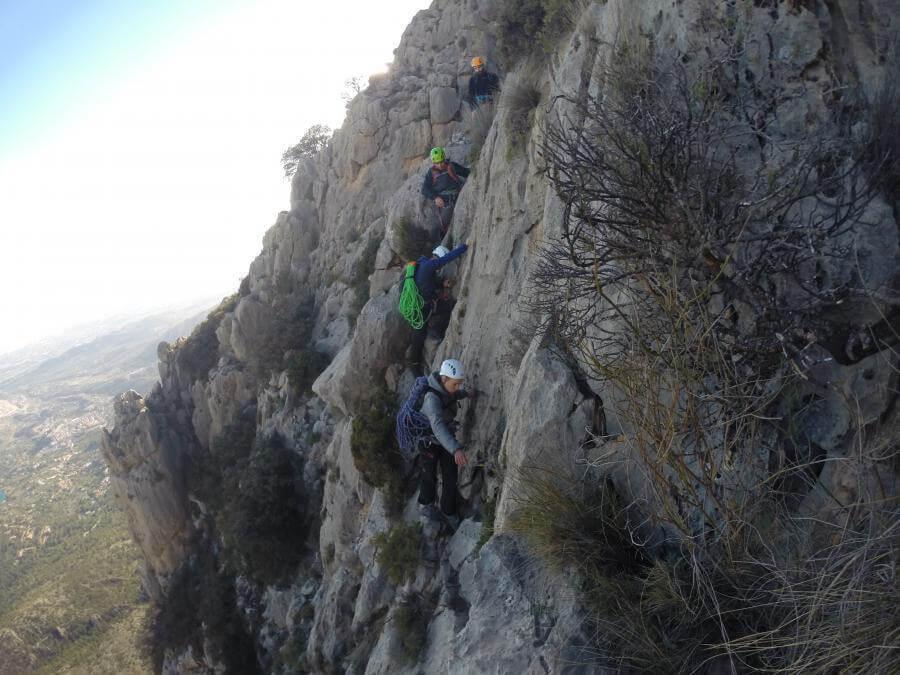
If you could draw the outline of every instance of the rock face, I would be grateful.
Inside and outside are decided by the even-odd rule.
[[[553,51],[509,66],[497,112],[483,139],[475,139],[477,121],[461,104],[470,56],[481,53],[494,65],[499,0],[437,0],[406,29],[389,74],[375,76],[350,105],[346,122],[320,155],[301,164],[292,182],[290,212],[280,213],[238,294],[185,342],[160,347],[160,385],[147,400],[129,392],[116,400],[116,427],[103,439],[113,487],[147,560],[146,586],[155,599],[165,598],[170,576],[200,548],[226,552],[231,543],[211,531],[206,505],[185,475],[241,420],[253,420],[258,438],[277,435],[303,462],[302,482],[321,518],[308,544],[308,555],[286,586],[237,584],[242,621],[254,640],[257,663],[269,671],[521,673],[603,672],[584,665],[585,622],[568,582],[544,569],[517,537],[503,531],[518,502],[516,475],[527,466],[574,467],[584,458],[583,443],[596,433],[596,401],[618,395],[585,377],[540,337],[522,333],[522,299],[541,244],[560,236],[565,222],[562,204],[546,180],[537,147],[559,96],[595,91],[607,53],[600,45],[616,43],[626,33],[692,54],[711,26],[725,26],[743,38],[736,94],[747,98],[758,133],[743,153],[758,157],[761,139],[790,139],[834,113],[836,91],[852,86],[871,100],[880,85],[900,14],[891,0],[749,3],[716,13],[702,0],[589,3]],[[461,433],[474,461],[460,478],[465,518],[457,533],[434,542],[410,578],[398,585],[390,582],[372,539],[398,522],[418,520],[411,489],[399,515],[390,512],[383,493],[366,482],[351,453],[352,425],[383,386],[403,394],[413,379],[402,362],[410,332],[396,310],[402,257],[396,229],[409,222],[427,229],[434,216],[417,194],[429,147],[444,143],[454,159],[474,165],[458,203],[450,238],[473,243],[455,270],[457,303],[446,336],[434,349],[433,365],[450,356],[463,360],[479,398],[461,407]],[[797,396],[806,402],[804,434],[828,457],[846,457],[860,428],[879,419],[897,420],[896,356],[886,350],[852,365],[840,366],[821,345],[810,344],[824,355]],[[843,323],[866,327],[893,311],[884,297],[896,296],[898,206],[879,194],[866,206],[865,227],[854,233],[855,258],[820,260],[820,278],[833,281],[862,274],[872,299],[846,303]],[[855,489],[830,463],[804,501],[810,515],[834,509],[825,496]],[[212,672],[218,660],[202,646],[166,656],[170,671]],[[290,354],[324,353],[328,365],[307,391]],[[412,654],[396,617],[417,602],[422,632]],[[526,85],[540,95],[534,110],[516,111],[515,90]],[[487,503],[496,503],[495,535],[479,546]],[[613,417],[606,420],[609,435],[632,432]],[[844,404],[849,398],[860,403],[852,417]]]
[[[103,455],[109,466],[113,493],[128,515],[129,526],[133,537],[140,546],[146,561],[145,588],[155,597],[159,597],[161,583],[185,558],[192,533],[183,481],[185,456],[183,441],[175,436],[163,417],[152,414],[147,402],[134,392],[120,395],[115,401],[116,427],[112,432],[106,432],[103,441]]]

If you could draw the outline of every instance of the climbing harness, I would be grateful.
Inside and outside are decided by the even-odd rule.
[[[416,262],[409,262],[406,267],[406,271],[400,296],[399,305],[400,313],[413,329],[418,330],[422,328],[425,323],[424,308],[425,303],[415,283],[414,279],[416,268]]]

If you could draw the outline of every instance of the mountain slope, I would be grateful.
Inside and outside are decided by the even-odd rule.
[[[897,60],[888,39],[900,13],[890,2],[703,3],[437,1],[407,27],[389,73],[371,78],[326,150],[297,169],[289,212],[280,213],[242,287],[186,339],[160,349],[160,386],[148,397],[122,394],[103,444],[113,487],[147,563],[142,582],[156,603],[157,667],[167,672],[606,672],[617,669],[729,672],[747,669],[879,671],[897,664],[878,636],[899,634],[895,583],[862,559],[888,564],[896,537],[897,352],[881,331],[896,321],[897,216],[896,169],[880,140],[898,131],[877,112]],[[449,273],[458,299],[444,340],[428,343],[428,361],[461,358],[479,397],[462,405],[460,433],[473,461],[460,477],[463,522],[454,534],[419,528],[414,468],[394,453],[391,408],[413,385],[404,357],[411,333],[397,312],[399,273],[417,229],[428,229],[434,215],[418,194],[428,147],[439,144],[474,170],[457,203],[450,239],[472,245]],[[482,54],[506,76],[496,110],[472,114],[461,103],[471,55]],[[847,613],[847,597],[866,605],[864,613]]]

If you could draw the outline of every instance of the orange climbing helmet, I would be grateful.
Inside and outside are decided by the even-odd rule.
[[[477,56],[471,59],[471,67],[475,69],[480,69],[484,67],[485,63],[484,58]]]

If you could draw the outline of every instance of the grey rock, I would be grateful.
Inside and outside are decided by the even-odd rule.
[[[459,109],[459,97],[455,89],[447,86],[432,88],[429,95],[430,117],[432,124],[445,124],[454,118]]]

